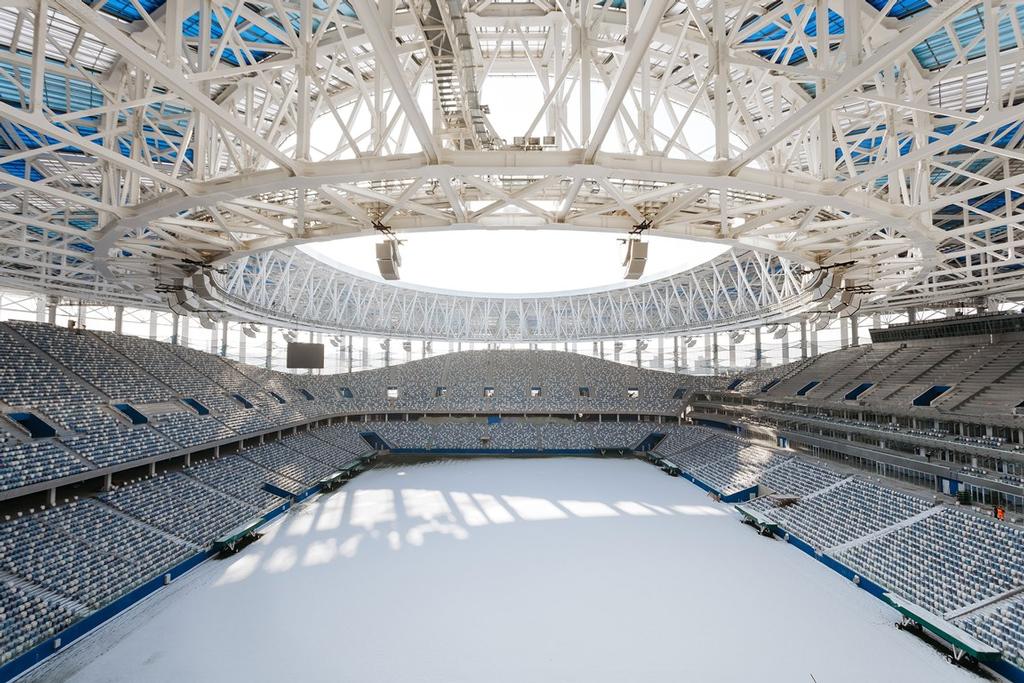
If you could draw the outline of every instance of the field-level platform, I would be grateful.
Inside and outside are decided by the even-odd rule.
[[[750,534],[731,505],[712,502],[700,489],[638,460],[573,458],[461,460],[370,469],[337,491],[308,501],[263,530],[264,536],[229,559],[208,562],[31,673],[25,681],[128,682],[255,680],[466,683],[528,681],[677,683],[681,681],[978,681],[977,676],[948,665],[941,654],[920,640],[896,636],[892,626],[900,614],[789,545]]]

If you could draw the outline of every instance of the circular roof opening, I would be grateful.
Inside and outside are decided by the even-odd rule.
[[[729,246],[676,238],[652,236],[643,238],[651,244],[644,276],[639,280],[623,280],[625,247],[621,233],[542,229],[538,230],[498,230],[455,230],[403,233],[400,251],[402,261],[399,284],[478,294],[534,294],[626,286],[656,279],[697,266],[728,250]],[[375,261],[375,244],[383,239],[377,234],[303,245],[299,249],[344,270],[381,281]]]

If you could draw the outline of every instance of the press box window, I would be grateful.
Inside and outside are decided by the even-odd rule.
[[[386,387],[386,397],[389,399],[397,399],[399,395],[398,387]]]

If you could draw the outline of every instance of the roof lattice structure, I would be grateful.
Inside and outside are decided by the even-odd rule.
[[[0,10],[0,285],[103,302],[161,306],[199,296],[207,313],[326,329],[450,339],[519,340],[578,339],[734,328],[822,311],[837,287],[856,292],[862,311],[953,304],[981,296],[1009,299],[1021,296],[1024,234],[1021,224],[1024,4],[994,0],[610,1],[395,0],[13,0]],[[726,242],[731,252],[690,271],[646,284],[540,297],[482,297],[378,283],[327,267],[294,249],[303,242],[371,233],[382,222],[398,232],[466,227],[556,227],[623,232],[647,220],[656,234]],[[521,130],[497,130],[488,98],[509,75],[528,80],[543,99],[540,109],[517,112]],[[708,120],[714,139],[692,139],[690,120]],[[312,131],[326,119],[337,132],[326,142]]]

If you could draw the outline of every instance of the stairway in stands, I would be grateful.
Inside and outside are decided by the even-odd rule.
[[[1010,411],[1024,400],[1024,362],[1021,358],[1021,354],[1024,349],[1024,343],[1007,344],[1003,352],[991,358],[981,370],[961,383],[965,389],[978,388],[956,404],[942,406],[946,408],[954,408],[969,414],[984,414],[990,412],[1002,413]]]

